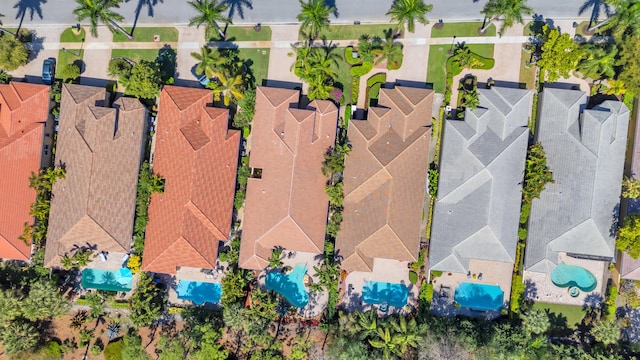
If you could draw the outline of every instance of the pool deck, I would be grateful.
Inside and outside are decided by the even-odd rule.
[[[185,280],[196,281],[206,283],[221,283],[222,278],[222,274],[212,270],[204,272],[199,268],[181,267],[177,271],[175,277],[168,277],[163,279],[166,284],[167,284],[169,304],[181,307],[192,306],[196,305],[192,301],[179,299],[176,290],[179,280]],[[214,304],[208,305],[209,303],[204,304],[208,306],[219,306]]]
[[[126,265],[123,260],[126,253],[118,252],[109,252],[106,257],[106,261],[102,261],[98,253],[94,253],[92,256],[92,260],[87,264],[86,268],[91,268],[109,270],[117,270],[123,267],[123,264]]]
[[[525,295],[527,299],[538,302],[561,304],[582,306],[586,305],[592,307],[599,306],[599,302],[603,301],[605,288],[609,275],[607,267],[608,263],[601,261],[573,258],[561,252],[558,263],[563,262],[568,265],[574,265],[582,267],[586,269],[594,275],[597,280],[596,288],[592,292],[586,293],[580,290],[580,295],[574,298],[568,294],[568,288],[561,288],[554,285],[550,278],[550,274],[524,271],[523,278],[525,284]]]
[[[282,256],[283,254],[282,260],[283,266],[287,266],[294,267],[299,264],[305,264],[307,268],[307,273],[315,283],[320,281],[315,270],[314,267],[321,267],[322,261],[318,255],[319,254],[294,251],[290,251],[284,250]],[[304,318],[308,319],[316,317],[322,314],[328,303],[328,294],[325,290],[318,293],[309,293],[309,302],[304,308],[298,309],[298,315]],[[258,278],[258,283],[261,288],[266,290],[266,286],[265,282],[267,270],[261,272]]]
[[[471,259],[469,263],[469,269],[471,272],[471,277],[467,277],[467,274],[455,273],[443,273],[442,276],[432,279],[434,290],[434,295],[430,311],[437,316],[447,316],[462,315],[476,317],[484,317],[490,319],[500,316],[500,311],[478,311],[465,308],[457,308],[454,304],[454,296],[456,287],[461,283],[466,282],[491,285],[498,285],[504,293],[504,305],[508,306],[511,290],[511,280],[513,269],[513,263],[508,263]],[[477,279],[479,274],[482,274],[482,280]]]
[[[339,306],[346,311],[367,311],[371,309],[378,309],[379,305],[372,305],[364,303],[361,297],[363,286],[367,281],[374,281],[403,284],[408,287],[409,293],[407,303],[404,307],[400,308],[389,306],[388,311],[384,313],[378,310],[379,315],[392,314],[405,314],[417,309],[417,302],[419,295],[419,286],[410,283],[409,278],[409,262],[396,260],[374,258],[373,272],[353,272],[349,273],[339,286],[339,293],[340,295]]]

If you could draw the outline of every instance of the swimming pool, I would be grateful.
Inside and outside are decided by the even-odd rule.
[[[585,292],[589,292],[594,290],[597,284],[597,280],[593,274],[586,269],[579,266],[571,265],[560,263],[551,271],[550,277],[554,285],[562,288],[574,286]]]
[[[286,274],[276,270],[267,273],[265,282],[268,289],[275,291],[282,295],[295,307],[302,308],[307,305],[309,299],[309,295],[303,283],[304,277],[307,271],[306,265],[302,264],[297,264],[290,273]]]
[[[454,299],[462,307],[478,310],[487,310],[494,311],[502,308],[504,300],[504,293],[499,286],[466,282],[461,282],[455,289]]]
[[[81,283],[84,288],[94,288],[99,290],[112,291],[121,291],[126,292],[132,290],[132,274],[128,269],[122,268],[119,270],[105,270],[99,269],[87,268],[82,271],[82,278]]]
[[[222,289],[220,284],[186,280],[179,280],[176,290],[179,299],[192,301],[194,304],[199,305],[206,302],[211,303],[219,303],[222,293]]]
[[[373,281],[368,281],[363,285],[362,294],[362,298],[365,303],[370,304],[386,303],[391,306],[402,307],[407,304],[408,294],[408,288],[403,284],[383,282]]]

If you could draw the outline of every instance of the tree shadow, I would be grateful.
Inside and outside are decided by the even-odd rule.
[[[604,10],[604,12],[607,17],[611,16],[614,12],[612,8],[607,2],[600,0],[587,0],[580,6],[578,14],[581,15],[585,12],[590,8],[592,8],[590,18],[590,22],[589,27],[595,22],[597,22],[601,14],[602,10]]]
[[[324,0],[324,4],[328,7],[337,9],[331,14],[333,14],[335,18],[339,18],[339,14],[338,9],[336,5],[336,1],[334,0]]]
[[[234,15],[237,13],[240,18],[244,20],[244,12],[245,8],[251,10],[253,9],[252,0],[225,0],[220,3],[229,7],[229,11],[228,15],[229,19],[233,20]]]
[[[41,21],[43,19],[43,15],[41,5],[47,3],[47,0],[20,0],[12,7],[18,11],[15,19],[20,19],[18,30],[21,28],[22,24],[28,10],[30,16],[30,20],[34,20],[34,14],[37,14]]]
[[[154,17],[154,7],[158,5],[158,3],[164,3],[164,0],[139,0],[135,10],[135,15],[133,24],[131,30],[131,35],[133,35],[135,29],[142,9],[146,6],[147,8],[147,16]],[[125,3],[127,3],[132,0],[125,0]]]
[[[166,84],[170,78],[176,78],[177,52],[170,45],[166,44],[158,51],[156,62],[160,70],[161,74],[162,81]]]

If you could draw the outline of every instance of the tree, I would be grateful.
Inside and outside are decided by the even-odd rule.
[[[159,94],[162,81],[160,72],[155,63],[150,61],[142,60],[132,67],[131,72],[128,78],[121,78],[121,81],[126,88],[126,93],[135,97],[145,99],[150,99],[154,98]]]
[[[625,176],[622,183],[622,196],[625,198],[634,199],[640,197],[640,181],[634,178],[630,178]]]
[[[1,339],[7,354],[12,354],[21,351],[29,351],[35,347],[40,338],[40,334],[31,323],[22,321],[12,321],[2,332],[0,338]]]
[[[320,73],[315,73],[313,76],[307,79],[309,86],[308,93],[307,97],[311,100],[325,100],[331,97],[331,92],[334,88],[331,80],[326,78]]]
[[[212,81],[207,84],[207,87],[213,90],[214,98],[217,100],[223,100],[225,106],[229,107],[231,103],[235,103],[244,97],[244,74],[239,70],[234,73],[227,70],[218,74],[218,78],[216,81]]]
[[[515,22],[522,24],[524,24],[523,15],[532,15],[534,12],[532,8],[526,5],[526,0],[489,0],[480,12],[488,18],[495,18],[504,17],[504,22],[498,33],[502,36],[506,30],[508,28],[513,26]]]
[[[283,248],[279,247],[276,247],[272,252],[271,256],[269,260],[269,267],[274,268],[279,268],[283,266],[282,257],[283,252]]]
[[[342,360],[367,360],[372,359],[369,349],[364,342],[352,341],[350,339],[342,337],[337,337],[329,345],[327,353],[329,359]]]
[[[393,35],[392,31],[388,30],[390,31],[385,31],[385,40],[380,42],[378,46],[372,50],[374,54],[379,55],[375,62],[376,65],[381,63],[387,59],[387,69],[393,68],[394,63],[402,61],[403,51],[402,44],[394,44]]]
[[[424,25],[429,23],[425,15],[432,10],[434,6],[425,4],[423,0],[395,0],[386,15],[391,16],[391,20],[397,23],[397,29],[402,30],[406,24],[407,29],[410,33],[414,33],[415,29],[415,23],[416,21]]]
[[[222,3],[218,3],[218,0],[195,0],[188,3],[195,9],[198,15],[190,19],[189,26],[197,25],[198,29],[200,25],[205,25],[207,39],[210,37],[210,31],[214,29],[216,30],[222,39],[224,39],[225,35],[220,28],[218,22],[222,22],[226,24],[232,24],[231,19],[221,14],[228,9],[228,5]]]
[[[121,360],[151,360],[151,356],[149,356],[142,345],[142,340],[140,336],[136,334],[129,334],[123,337],[123,346],[121,356]]]
[[[310,0],[306,3],[301,0],[299,0],[301,7],[301,11],[296,20],[303,22],[301,24],[301,29],[307,32],[311,37],[311,39],[317,39],[321,31],[329,26],[329,14],[334,13],[337,9],[334,7],[330,7],[325,4],[324,0]]]
[[[29,51],[24,44],[14,37],[5,35],[0,36],[0,68],[1,68],[7,71],[12,71],[27,63],[29,56]]]
[[[524,316],[522,324],[524,329],[526,333],[532,333],[538,335],[544,334],[550,327],[550,322],[549,318],[545,312],[537,309],[538,310],[531,310]]]
[[[640,255],[640,214],[631,214],[624,219],[624,225],[619,230],[616,242],[616,248],[627,253],[631,258],[637,259]]]
[[[621,329],[615,322],[611,321],[604,321],[602,320],[595,323],[590,333],[595,339],[597,341],[607,346],[612,345],[618,342],[620,338],[621,333]]]
[[[255,112],[256,90],[255,88],[251,88],[244,93],[244,97],[238,101],[238,110],[235,115],[233,121],[233,126],[240,129],[245,127],[249,127],[253,120]]]
[[[123,0],[75,0],[78,6],[78,7],[73,10],[73,13],[80,22],[88,18],[90,22],[90,30],[93,37],[98,37],[97,27],[99,22],[105,25],[113,33],[119,31],[132,40],[132,36],[129,34],[121,27],[116,23],[123,21],[124,17],[111,9],[118,8]]]
[[[175,338],[171,338],[165,335],[162,335],[159,340],[156,347],[160,352],[158,360],[183,360],[185,356],[186,350],[183,343],[179,339]]]
[[[245,320],[246,308],[241,304],[237,303],[233,303],[223,308],[223,320],[225,325],[234,330],[239,330],[243,328],[243,324]]]
[[[471,90],[473,91],[466,91],[463,96],[463,98],[464,106],[472,110],[475,110],[480,104],[479,95],[476,89]]]
[[[585,57],[578,63],[577,70],[583,74],[583,78],[590,78],[597,80],[604,78],[613,78],[615,74],[615,67],[617,62],[616,57],[618,53],[618,48],[614,45],[609,45],[605,47],[599,46],[589,43],[584,45]]]
[[[615,39],[620,42],[629,38],[640,36],[640,1],[634,0],[624,0],[620,1],[614,1],[615,9],[615,13],[606,22],[601,24],[603,30],[610,30]]]
[[[64,81],[70,81],[72,82],[77,79],[80,75],[80,69],[77,65],[73,64],[67,64],[63,69],[61,74]]]
[[[330,184],[325,187],[325,191],[329,198],[329,202],[331,206],[339,207],[343,205],[343,182],[339,182],[334,185]]]
[[[621,48],[619,53],[620,59],[618,64],[621,69],[618,79],[624,82],[627,87],[627,95],[636,96],[640,96],[640,37],[630,37],[621,43]]]
[[[191,53],[191,56],[198,61],[195,71],[199,75],[204,73],[208,78],[212,78],[218,74],[221,65],[225,64],[226,60],[220,53],[217,49],[210,48],[206,46],[203,46],[200,53],[194,52]]]
[[[546,183],[552,183],[554,182],[551,170],[547,167],[546,160],[546,154],[543,149],[541,143],[537,143],[530,146],[526,162],[523,189],[523,198],[526,203],[530,203],[534,198],[538,198],[542,191],[544,190]]]
[[[607,95],[613,95],[619,98],[626,93],[626,87],[624,81],[620,80],[613,80],[613,79],[608,81],[608,85],[609,85],[603,92]]]
[[[575,69],[582,56],[583,51],[573,40],[569,34],[562,34],[556,29],[550,29],[546,23],[543,28],[544,38],[545,39],[541,49],[541,57],[537,64],[546,75],[547,80],[552,82],[557,80],[561,77],[565,78],[569,76],[569,72]]]
[[[127,61],[123,59],[113,59],[109,61],[108,74],[111,78],[118,78],[122,77],[129,78],[131,70],[133,65],[132,65]]]
[[[59,316],[67,313],[70,308],[70,304],[63,296],[55,284],[47,279],[41,279],[32,283],[28,294],[20,303],[21,312],[23,317],[31,321],[44,320]]]
[[[131,298],[131,311],[130,318],[133,324],[137,326],[149,326],[153,321],[161,316],[164,305],[164,291],[158,284],[153,281],[153,277],[148,275],[145,273],[141,273],[138,285]]]

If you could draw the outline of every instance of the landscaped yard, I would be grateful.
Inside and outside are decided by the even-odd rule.
[[[74,29],[70,28],[66,28],[60,36],[60,42],[82,42],[85,38],[86,34],[84,28],[81,28],[80,34],[76,35],[75,36]]]
[[[239,54],[238,55],[240,59],[245,60],[250,59],[252,62],[250,68],[255,78],[255,85],[262,85],[262,81],[267,78],[268,73],[269,59],[270,49],[264,48],[244,48],[238,50]]]
[[[438,29],[432,26],[431,36],[432,38],[453,37],[453,36],[460,37],[489,36],[496,36],[496,26],[492,25],[486,29],[485,33],[481,35],[478,34],[478,29],[482,27],[483,23],[481,22],[461,22],[457,23],[444,23],[442,29]]]
[[[67,65],[76,63],[79,67],[82,72],[83,66],[82,62],[84,50],[66,50],[68,51],[59,50],[58,57],[56,63],[56,77],[60,78],[62,72]],[[76,56],[75,53],[79,54],[79,56]]]
[[[527,69],[526,65],[529,61],[531,54],[523,50],[522,52],[521,59],[520,71],[519,80],[520,83],[526,83],[526,88],[530,90],[534,89],[535,81],[536,67],[532,65]]]
[[[429,51],[428,67],[427,72],[427,77],[426,81],[433,84],[433,90],[439,93],[444,93],[446,77],[445,74],[445,63],[449,56],[448,51],[451,47],[451,45],[431,45]],[[489,58],[493,58],[494,46],[493,44],[470,44],[466,46],[473,52],[481,56]]]
[[[111,56],[112,58],[119,57],[125,57],[130,59],[135,62],[142,60],[153,61],[157,58],[158,54],[158,49],[113,49]]]
[[[255,31],[253,26],[229,26],[226,30],[226,35],[227,41],[270,41],[272,35],[271,28],[267,26],[262,26],[259,32]],[[217,41],[217,37],[215,40],[212,39],[212,41]]]
[[[345,100],[344,104],[350,104],[352,101],[352,81],[353,79],[350,73],[351,65],[346,62],[343,55],[345,52],[345,48],[338,48],[334,50],[341,55],[337,63],[338,66],[332,65],[332,69],[333,67],[336,71],[337,75],[336,83],[342,84],[343,90],[343,95]],[[366,79],[361,79],[361,81],[366,81]]]
[[[586,26],[587,30],[590,23],[590,21],[584,21],[580,23],[579,23],[577,28],[575,29],[575,33],[576,35],[585,36],[584,34],[584,30]],[[586,35],[589,36],[591,35]]]
[[[178,32],[176,28],[172,27],[136,27],[134,33],[135,39],[130,41],[139,42],[154,42],[154,36],[156,35],[160,36],[158,42],[166,43],[169,42],[178,42]],[[125,35],[118,31],[113,36],[113,42],[125,42],[129,41]],[[124,27],[125,31],[130,33],[131,29],[130,27]]]
[[[391,25],[386,24],[378,25],[335,25],[331,26],[326,30],[321,31],[317,39],[321,39],[325,36],[327,40],[356,40],[365,34],[373,36],[378,36],[384,39],[384,31],[393,28]],[[299,40],[306,40],[307,38],[300,33],[299,36]]]
[[[575,328],[578,323],[579,325],[586,314],[586,311],[580,306],[569,305],[551,304],[539,302],[535,302],[533,305],[533,309],[537,309],[547,311],[555,317],[561,316],[560,320],[566,318],[566,324],[568,327]],[[551,318],[552,325],[559,325],[554,323],[554,322]]]

